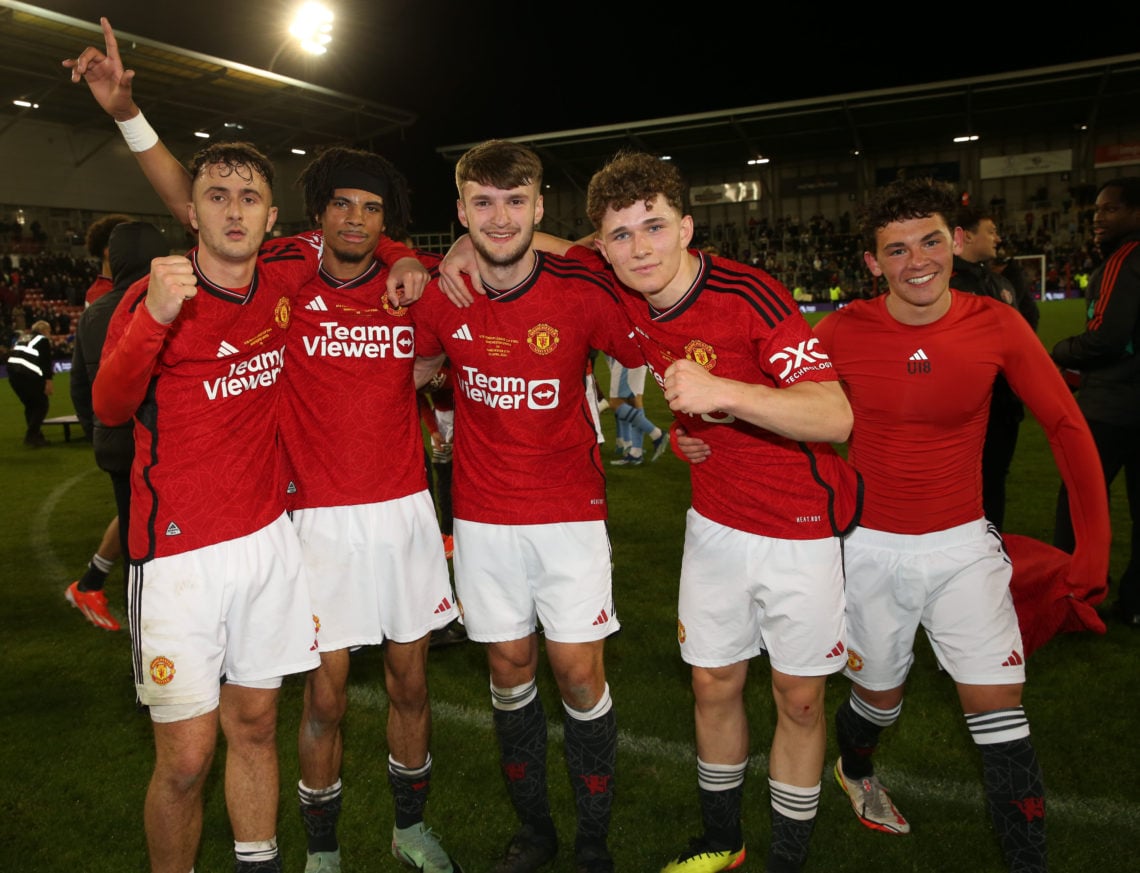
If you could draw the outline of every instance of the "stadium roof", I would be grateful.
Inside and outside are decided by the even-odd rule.
[[[1007,73],[741,107],[732,109],[512,137],[541,151],[548,176],[560,174],[583,188],[592,173],[618,149],[628,147],[671,156],[688,172],[745,169],[745,161],[763,155],[776,168],[781,162],[843,159],[854,153],[900,155],[963,135],[979,135],[982,149],[995,136],[1008,143],[1022,132],[1036,144],[1045,135],[1062,148],[1093,140],[1092,133],[1117,128],[1133,131],[1140,121],[1140,53]],[[119,40],[139,76],[135,99],[174,148],[178,132],[208,131],[214,138],[249,139],[274,156],[294,146],[308,148],[335,142],[365,146],[414,126],[416,114],[248,66],[118,31]],[[113,141],[116,135],[84,88],[71,83],[59,61],[103,40],[97,25],[10,0],[0,0],[0,135],[28,118],[60,124]],[[436,147],[441,158],[455,160],[472,142]],[[36,109],[13,105],[15,98],[38,104]],[[1077,153],[1075,163],[1089,163],[1088,156]]]
[[[129,65],[140,74],[133,96],[154,126],[168,136],[181,129],[188,136],[199,130],[210,133],[212,138],[250,140],[272,155],[296,146],[309,149],[327,143],[361,143],[411,126],[418,119],[415,114],[255,68],[117,31],[121,48],[130,50]],[[106,133],[109,141],[118,136],[94,103],[86,87],[73,84],[60,63],[63,58],[74,57],[87,45],[103,45],[99,26],[11,0],[0,0],[0,134],[27,118]],[[15,99],[37,104],[37,108],[14,106]]]
[[[532,145],[541,152],[547,171],[560,170],[582,185],[614,153],[623,147],[671,157],[688,170],[744,169],[747,161],[762,155],[776,165],[781,161],[836,160],[858,153],[899,155],[909,149],[951,142],[955,136],[977,135],[983,146],[988,138],[1054,137],[1058,148],[1070,147],[1074,137],[1093,143],[1092,132],[1118,127],[1133,129],[1140,123],[1140,53],[1009,73],[767,104],[620,124],[534,134],[510,139]],[[474,142],[438,147],[440,155],[455,160]]]

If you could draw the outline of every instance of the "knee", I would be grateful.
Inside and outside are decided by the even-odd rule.
[[[746,670],[739,669],[740,665],[733,665],[725,668],[710,668],[694,667],[692,671],[692,689],[698,705],[705,703],[715,703],[739,697],[743,692]]]
[[[603,669],[590,665],[579,665],[568,670],[559,679],[559,689],[566,705],[578,711],[587,711],[593,709],[600,700],[605,688],[605,678]]]
[[[815,677],[785,677],[787,681],[772,684],[778,717],[803,728],[811,728],[820,723],[825,717],[824,696],[825,683],[823,679]]]
[[[306,693],[303,718],[310,730],[322,731],[336,728],[342,720],[347,710],[347,692],[345,688],[338,688],[326,683],[311,683]]]
[[[198,790],[203,783],[212,765],[214,751],[213,747],[198,746],[193,744],[186,744],[168,750],[157,756],[153,779],[175,793],[184,794]]]
[[[232,748],[271,748],[275,746],[277,717],[275,705],[226,713],[224,706],[221,721],[223,731],[228,745]]]

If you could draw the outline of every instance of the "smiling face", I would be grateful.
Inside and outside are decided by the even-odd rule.
[[[1100,246],[1111,243],[1123,236],[1140,231],[1140,208],[1132,208],[1124,201],[1122,188],[1115,186],[1106,186],[1097,195],[1093,222],[1094,240]]]
[[[383,198],[379,195],[365,190],[352,188],[336,188],[322,213],[318,217],[325,243],[324,261],[334,275],[343,278],[343,269],[370,263],[379,239],[385,228]]]
[[[259,248],[276,219],[277,210],[272,204],[272,191],[266,179],[249,165],[233,165],[217,163],[204,165],[193,180],[190,214],[191,224],[199,233],[200,260],[207,271],[211,262],[230,270],[247,265],[251,270]]]
[[[612,266],[619,281],[627,287],[641,294],[657,309],[667,309],[679,300],[689,288],[696,273],[697,265],[686,249],[693,236],[693,222],[691,216],[684,216],[662,196],[655,196],[646,201],[639,200],[622,209],[608,208],[602,217],[596,239],[598,249]]]
[[[888,310],[897,320],[906,324],[926,324],[936,320],[946,313],[951,303],[949,284],[952,273],[954,249],[961,246],[961,229],[951,231],[942,217],[936,214],[928,216],[890,222],[876,230],[876,251],[864,253],[865,262],[874,275],[885,278],[889,287]]]
[[[468,231],[477,255],[482,262],[500,272],[518,266],[531,249],[535,227],[543,216],[543,203],[537,184],[526,184],[507,189],[503,189],[473,181],[464,181],[460,187],[460,197],[457,202],[458,218]]]

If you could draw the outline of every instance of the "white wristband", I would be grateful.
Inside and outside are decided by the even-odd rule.
[[[135,153],[146,151],[155,146],[159,140],[158,136],[140,111],[137,115],[125,121],[115,121],[130,150]]]

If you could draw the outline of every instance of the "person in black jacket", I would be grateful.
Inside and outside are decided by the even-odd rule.
[[[1052,350],[1053,359],[1061,368],[1080,372],[1077,400],[1097,445],[1107,486],[1123,468],[1131,523],[1129,559],[1119,584],[1112,614],[1132,627],[1140,629],[1140,571],[1136,564],[1137,545],[1140,540],[1140,357],[1136,356],[1140,346],[1140,177],[1121,177],[1106,182],[1098,189],[1093,226],[1095,241],[1104,260],[1090,276],[1086,328],[1083,333],[1060,340]],[[1065,488],[1061,489],[1057,507],[1054,544],[1067,551],[1073,551],[1074,539]]]
[[[977,207],[964,206],[957,212],[956,223],[963,231],[962,253],[954,256],[951,286],[957,290],[998,299],[1017,307],[1033,329],[1037,328],[1039,313],[1032,295],[1021,295],[1021,300],[1011,282],[990,268],[990,262],[997,256],[997,247],[1001,241],[993,216]],[[983,507],[985,516],[1000,532],[1003,528],[1006,505],[1006,482],[1024,414],[1023,404],[1012,390],[1004,377],[999,375],[995,381],[982,457]]]
[[[51,337],[51,326],[48,321],[39,320],[32,324],[28,333],[20,336],[12,347],[7,360],[8,382],[24,406],[26,426],[25,444],[36,448],[48,445],[49,441],[44,437],[41,426],[47,414],[53,389],[53,361]]]
[[[93,413],[92,390],[111,316],[130,285],[150,272],[151,259],[169,254],[170,247],[162,233],[150,223],[127,221],[114,226],[107,245],[113,287],[85,309],[79,320],[75,338],[70,385],[72,402],[84,431],[92,434],[96,465],[110,476],[117,512],[83,576],[68,586],[64,595],[94,626],[109,630],[118,630],[120,625],[108,608],[103,586],[115,559],[128,555],[128,540],[130,493],[130,471],[134,453],[133,426],[131,422],[113,427],[104,426]],[[124,593],[128,574],[126,558],[123,562]]]

